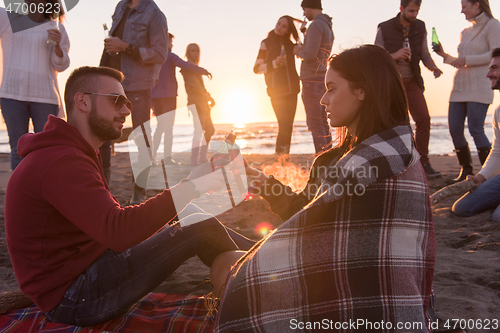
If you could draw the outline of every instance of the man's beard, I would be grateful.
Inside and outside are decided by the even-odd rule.
[[[113,123],[116,118],[123,120],[123,117],[117,117],[113,118],[113,122],[110,122],[98,114],[95,103],[93,103],[89,116],[88,121],[91,132],[103,141],[115,140],[121,137],[122,131],[117,129],[113,127]]]
[[[492,89],[495,90],[500,90],[500,81],[499,83],[498,78],[496,82],[492,87]]]
[[[403,19],[407,22],[411,24],[415,22],[416,20],[416,18],[408,17],[403,14],[402,15]]]

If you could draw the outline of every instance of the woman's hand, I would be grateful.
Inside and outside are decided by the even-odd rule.
[[[55,42],[56,44],[56,46],[60,46],[60,43],[62,39],[62,35],[60,31],[56,29],[50,29],[46,31],[48,32],[48,38]]]
[[[446,52],[445,54],[443,47],[441,43],[439,43],[439,49],[436,51],[433,47],[434,52],[440,56],[445,59],[448,56]]]
[[[48,32],[48,38],[56,43],[54,47],[54,50],[57,56],[61,58],[63,57],[63,52],[61,48],[60,43],[62,39],[62,35],[59,30],[55,29],[50,29],[46,31]]]
[[[456,68],[466,67],[466,58],[464,57],[460,57],[458,58],[452,62],[451,63],[452,66]]]
[[[260,189],[265,183],[269,178],[269,177],[259,170],[251,167],[248,164],[245,159],[245,168],[249,185],[251,187],[255,189]]]
[[[278,68],[285,65],[286,63],[286,56],[278,56],[272,63],[274,68]]]

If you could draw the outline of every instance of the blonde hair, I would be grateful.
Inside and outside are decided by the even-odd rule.
[[[199,45],[195,43],[191,43],[187,45],[186,49],[185,56],[188,61],[188,62],[193,63],[197,65],[199,64],[199,57],[196,61],[190,57],[190,52],[192,49],[197,48],[199,52],[200,50],[201,52]]]
[[[493,18],[494,18],[492,11],[490,7],[489,0],[466,0],[472,4],[479,2],[480,8],[481,11],[485,13],[488,17]]]

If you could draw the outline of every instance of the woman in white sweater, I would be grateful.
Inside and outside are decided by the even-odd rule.
[[[49,115],[58,115],[60,111],[63,117],[62,104],[57,81],[57,73],[63,71],[69,67],[69,40],[63,24],[59,24],[56,30],[56,19],[62,20],[62,8],[58,0],[26,0],[27,6],[21,7],[27,15],[21,15],[14,12],[15,6],[0,9],[0,32],[1,50],[3,54],[2,73],[0,77],[0,105],[7,128],[11,150],[11,169],[15,169],[22,159],[17,153],[17,143],[20,137],[28,132],[31,118],[35,132],[42,131]]]
[[[454,181],[463,181],[469,174],[473,174],[471,154],[468,143],[464,135],[464,124],[467,117],[469,131],[474,140],[481,164],[485,162],[491,148],[491,144],[484,132],[484,123],[488,108],[493,101],[493,92],[490,87],[490,83],[486,76],[491,58],[491,51],[500,46],[500,22],[493,17],[488,0],[461,0],[463,13],[468,21],[472,22],[473,26],[462,30],[461,39],[458,49],[458,58],[445,53],[442,47],[437,53],[444,58],[444,62],[451,65],[457,69],[450,98],[448,118],[449,129],[461,168],[460,174]]]

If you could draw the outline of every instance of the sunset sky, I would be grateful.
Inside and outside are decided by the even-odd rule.
[[[280,16],[287,14],[302,19],[301,0],[274,1],[254,0],[250,1],[232,0],[187,0],[181,1],[160,0],[156,2],[167,17],[169,31],[175,35],[173,52],[184,58],[185,46],[193,41],[201,46],[201,66],[213,73],[213,81],[205,81],[207,89],[218,103],[213,110],[213,123],[233,123],[267,121],[276,121],[267,93],[263,75],[253,74],[253,67],[261,41],[274,26]],[[323,0],[323,11],[332,17],[335,37],[333,51],[337,53],[344,49],[364,43],[374,43],[377,24],[394,16],[399,12],[399,0],[353,0],[349,1]],[[83,0],[68,14],[65,24],[71,43],[70,55],[71,64],[69,69],[59,75],[59,82],[62,92],[65,81],[72,69],[84,65],[98,65],[103,46],[103,35],[102,23],[111,24],[111,16],[118,1],[108,0]],[[419,16],[426,24],[430,36],[431,28],[435,27],[445,50],[452,55],[456,55],[460,31],[469,25],[462,14],[459,0],[442,0],[436,1],[424,0]],[[442,63],[441,58],[434,54],[435,63],[445,72],[441,78],[435,80],[431,73],[423,67],[423,74],[426,87],[425,93],[432,116],[447,115],[448,101],[455,69]],[[182,76],[178,73],[179,90],[178,107],[186,106],[186,99]],[[306,120],[300,95],[296,120]],[[493,14],[500,17],[500,2],[496,0],[491,3]],[[189,124],[190,119],[183,112],[177,121]],[[500,101],[498,96],[489,111],[490,115]],[[297,69],[301,63],[297,58]]]

